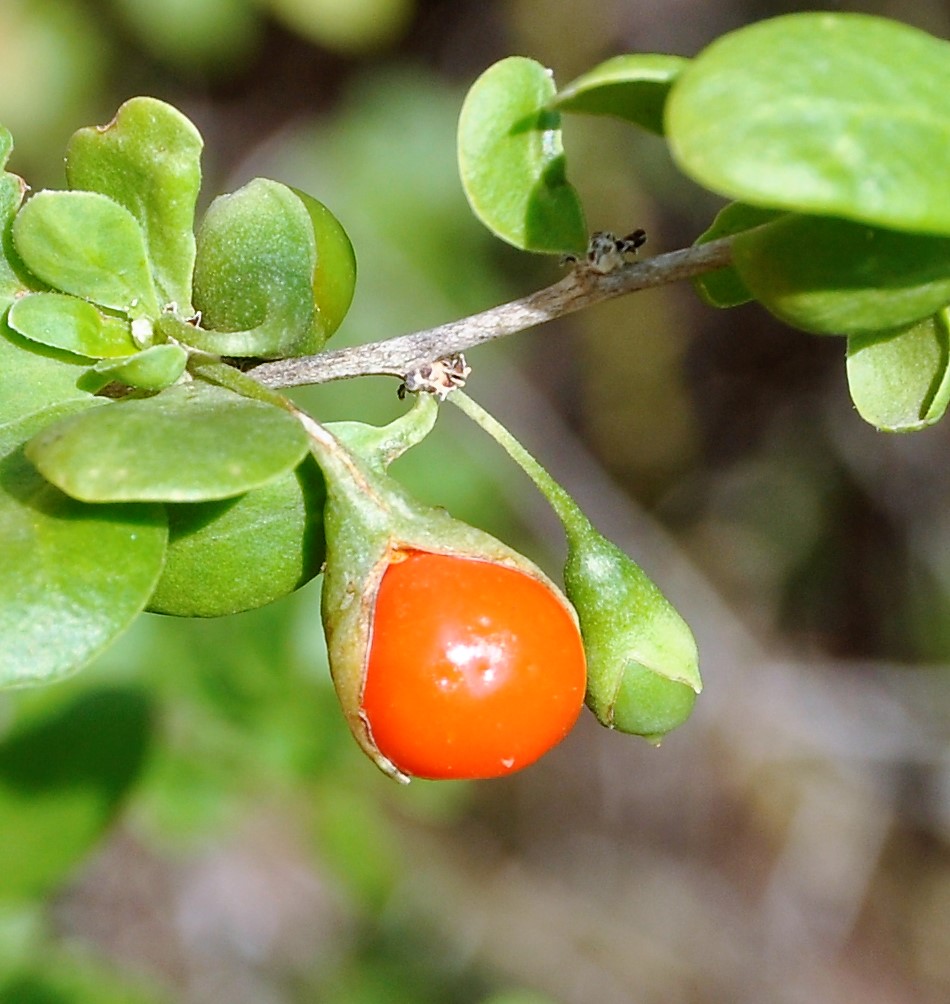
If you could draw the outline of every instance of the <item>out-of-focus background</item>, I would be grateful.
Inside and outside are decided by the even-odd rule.
[[[600,729],[588,714],[567,741],[539,764],[509,779],[471,784],[386,781],[350,741],[328,680],[318,613],[319,582],[264,610],[211,622],[147,616],[82,675],[47,690],[0,695],[0,734],[32,719],[62,724],[0,761],[100,756],[140,775],[114,826],[72,869],[64,839],[98,796],[64,784],[59,800],[23,791],[0,800],[0,859],[52,880],[0,874],[0,1001],[276,1004],[815,1004],[925,1004],[950,1000],[950,533],[947,463],[950,423],[900,439],[874,433],[849,406],[842,341],[788,331],[755,306],[717,313],[684,286],[639,294],[473,353],[470,392],[499,415],[666,590],[696,630],[706,687],[693,719],[659,748]],[[559,266],[498,243],[469,214],[455,171],[453,130],[465,88],[494,60],[516,52],[544,61],[562,84],[607,56],[634,50],[693,54],[725,30],[800,7],[762,0],[0,0],[0,118],[17,141],[10,167],[35,187],[62,187],[62,148],[75,127],[108,121],[126,97],[151,93],[185,110],[206,136],[204,203],[260,174],[303,188],[330,205],[353,237],[361,270],[356,299],[337,344],[379,339],[461,316],[553,282]],[[651,254],[691,243],[718,206],[674,170],[660,141],[609,119],[566,119],[568,164],[594,229],[648,229]],[[562,555],[559,532],[527,481],[449,407],[436,433],[400,467],[418,493],[514,542],[556,575]],[[369,379],[299,393],[316,415],[382,421],[398,412],[393,382]],[[946,38],[950,11],[938,0],[821,5],[893,16]],[[147,705],[154,729],[147,751],[130,750],[122,731]],[[70,741],[90,725],[103,746],[94,754]]]

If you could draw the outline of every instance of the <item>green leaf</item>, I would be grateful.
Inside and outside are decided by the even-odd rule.
[[[237,497],[220,501],[168,505],[170,536],[164,571],[147,608],[155,612],[190,617],[217,617],[263,606],[297,589],[318,574],[326,556],[322,521],[325,487],[320,471],[311,455],[293,471],[260,488]]]
[[[678,56],[661,54],[627,54],[611,58],[573,81],[557,93],[553,106],[563,111],[615,116],[631,122],[659,135],[664,133],[663,115],[667,96],[673,83],[688,63],[687,59]]]
[[[682,169],[701,185],[738,201],[801,212],[836,216],[886,227],[936,234],[950,234],[950,201],[946,197],[946,180],[950,170],[950,102],[946,101],[950,66],[950,44],[911,27],[870,15],[823,13],[793,14],[756,23],[723,36],[696,57],[675,83],[668,102],[666,123],[672,154]]]
[[[337,330],[348,311],[354,295],[356,276],[356,260],[354,250],[347,234],[340,223],[327,207],[311,196],[293,187],[292,192],[300,199],[310,218],[316,243],[317,257],[312,279],[313,298],[317,324],[326,340]]]
[[[27,189],[25,182],[18,176],[5,171],[0,174],[0,253],[0,310],[6,307],[14,298],[28,287],[22,273],[22,265],[12,243],[11,228],[14,217],[20,207]],[[5,164],[13,148],[12,138],[8,130],[0,125],[0,169]]]
[[[757,208],[740,203],[730,203],[718,213],[710,227],[699,236],[694,243],[700,245],[721,238],[731,236],[771,221],[782,215],[781,211]],[[740,305],[752,299],[752,295],[733,267],[730,266],[699,277],[693,280],[698,293],[709,305],[724,308]]]
[[[132,387],[148,390],[160,390],[172,385],[183,375],[188,359],[188,352],[177,344],[158,344],[119,360],[111,360],[97,364],[94,368],[95,372],[110,380],[118,381]]]
[[[88,506],[66,496],[42,478],[24,455],[24,443],[52,421],[79,408],[97,412],[113,407],[73,402],[0,427],[0,550],[6,572],[0,579],[0,686],[49,682],[76,671],[122,632],[143,608],[158,579],[165,551],[167,525],[163,509],[153,506],[110,505]]]
[[[178,385],[149,398],[122,401],[63,419],[45,429],[28,444],[27,455],[47,479],[74,498],[92,502],[125,501],[201,501],[231,497],[265,485],[296,467],[307,453],[308,439],[299,422],[286,410],[196,381]]]
[[[81,383],[88,368],[87,360],[29,341],[11,329],[4,317],[0,322],[0,426],[63,401],[89,399],[97,387],[87,388]]]
[[[912,235],[829,218],[787,215],[765,226],[739,234],[733,244],[733,265],[752,294],[777,316],[794,327],[821,334],[852,334],[898,327],[928,316],[950,302],[950,239]]]
[[[124,103],[108,126],[82,128],[70,139],[66,155],[66,174],[70,188],[97,192],[108,196],[129,211],[142,229],[154,279],[163,304],[175,303],[185,314],[191,310],[191,282],[195,256],[194,211],[201,180],[200,159],[203,141],[195,126],[178,109],[151,97],[135,97]]]
[[[41,716],[34,714],[15,726],[0,744],[0,816],[3,820],[3,838],[0,842],[0,900],[15,900],[47,894],[68,879],[106,829],[142,769],[151,733],[151,707],[142,693],[133,689],[101,689],[81,695]]]
[[[346,235],[327,209],[277,182],[256,178],[235,193],[215,198],[199,228],[194,284],[194,304],[202,315],[202,328],[193,330],[190,345],[220,354],[269,358],[315,353],[321,349],[349,306],[356,265]],[[325,271],[320,265],[323,254],[327,258]]]
[[[134,317],[158,314],[158,305],[149,270],[142,231],[132,215],[108,197],[97,193],[42,191],[30,198],[17,215],[13,224],[13,238],[16,249],[26,265],[37,277],[57,289],[92,301],[102,306],[123,311]]]
[[[498,237],[524,250],[548,253],[581,252],[587,245],[587,229],[577,193],[566,179],[559,113],[549,108],[557,93],[551,73],[538,63],[524,57],[510,57],[491,66],[474,82],[463,103],[458,128],[458,158],[461,181],[471,208],[480,221]]]
[[[950,400],[950,339],[948,335],[948,312],[944,311],[909,328],[851,336],[848,340],[847,371],[850,392],[857,411],[868,422],[882,431],[897,432],[914,431],[935,423],[942,417]]]
[[[132,339],[129,323],[119,318],[104,314],[89,302],[75,297],[56,293],[33,293],[15,300],[9,311],[8,322],[13,329],[34,342],[91,358],[103,358],[127,355],[136,351],[137,347]]]

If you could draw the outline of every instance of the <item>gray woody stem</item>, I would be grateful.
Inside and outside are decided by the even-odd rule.
[[[363,375],[390,375],[400,377],[427,363],[574,312],[611,298],[697,276],[729,265],[731,261],[731,238],[722,239],[663,254],[601,274],[579,265],[560,281],[529,295],[471,316],[426,330],[381,341],[304,357],[283,359],[260,364],[251,371],[255,379],[265,386],[277,388],[321,383]]]

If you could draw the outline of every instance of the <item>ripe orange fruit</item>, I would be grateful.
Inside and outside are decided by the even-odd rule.
[[[378,749],[405,774],[434,779],[488,778],[506,774],[531,764],[565,737],[580,714],[585,692],[586,664],[580,632],[571,608],[549,585],[521,570],[490,561],[421,551],[399,553],[384,573],[375,603],[371,641],[361,706]]]

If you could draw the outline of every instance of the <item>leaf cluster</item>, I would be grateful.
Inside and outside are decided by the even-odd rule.
[[[790,326],[819,335],[841,335],[847,339],[847,372],[852,397],[860,415],[880,429],[905,432],[932,424],[944,414],[950,395],[947,305],[950,301],[950,211],[944,195],[950,160],[949,43],[906,25],[862,14],[800,13],[758,22],[721,37],[692,60],[655,53],[616,56],[558,90],[550,72],[532,60],[515,56],[490,67],[470,90],[460,121],[459,150],[462,176],[473,211],[500,237],[528,251],[580,253],[587,238],[579,198],[567,179],[560,129],[561,112],[616,116],[663,137],[678,168],[701,186],[730,200],[697,241],[732,238],[732,265],[696,281],[700,293],[711,305],[730,308],[754,299]]]
[[[66,150],[66,191],[40,191],[27,198],[25,182],[6,171],[0,177],[0,550],[7,573],[0,584],[0,684],[17,685],[57,679],[87,662],[144,609],[187,616],[217,616],[268,603],[314,577],[322,561],[323,482],[299,422],[255,384],[250,397],[238,371],[218,361],[221,354],[270,358],[318,352],[348,310],[355,274],[353,251],[341,226],[323,205],[301,192],[262,178],[213,201],[195,234],[194,213],[200,182],[201,136],[181,113],[156,99],[136,98],[124,104],[111,124],[77,131]],[[13,142],[2,133],[0,155],[5,165]]]

